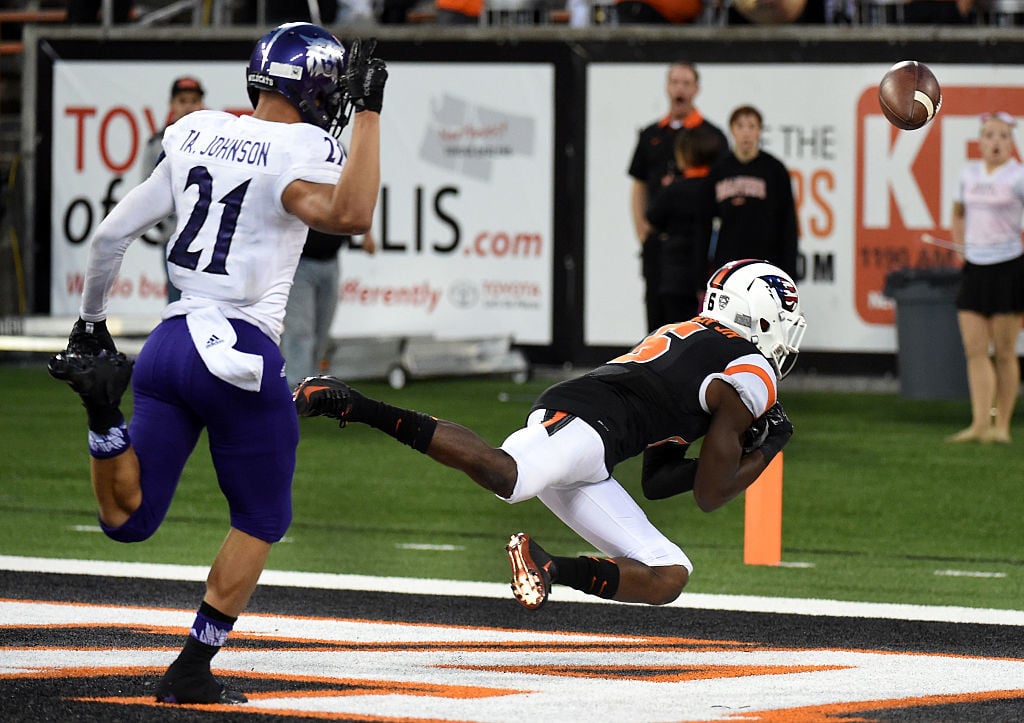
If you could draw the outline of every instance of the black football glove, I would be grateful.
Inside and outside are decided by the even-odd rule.
[[[742,453],[745,455],[760,447],[767,438],[769,427],[766,415],[762,415],[753,422],[743,435],[742,444]]]
[[[66,355],[91,356],[98,356],[103,350],[112,355],[117,351],[114,343],[107,329],[105,321],[89,322],[79,318],[75,324],[70,334],[66,350]]]
[[[788,442],[792,436],[794,429],[792,424],[785,412],[781,402],[777,402],[762,416],[767,422],[767,436],[758,448],[764,456],[766,463],[770,463],[774,457]]]
[[[345,83],[349,100],[357,113],[367,110],[380,113],[382,108],[384,89],[388,74],[384,60],[372,56],[376,43],[375,39],[364,41],[357,39],[352,42],[349,52],[347,68],[345,75]]]

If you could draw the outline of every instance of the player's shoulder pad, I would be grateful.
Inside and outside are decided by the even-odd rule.
[[[759,417],[776,403],[778,393],[777,380],[774,370],[766,358],[761,353],[752,353],[735,358],[726,367],[723,374],[724,380],[734,387],[755,418]]]
[[[340,165],[346,154],[344,148],[340,142],[329,133],[311,124],[305,123],[288,124],[285,131],[288,135],[288,148],[294,162],[305,164],[315,164],[324,163]]]

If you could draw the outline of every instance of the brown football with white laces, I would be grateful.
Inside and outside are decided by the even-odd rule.
[[[880,107],[887,120],[901,130],[915,130],[921,128],[933,119],[938,112],[941,104],[941,88],[933,72],[924,64],[917,61],[903,61],[891,67],[882,78],[878,90]]]

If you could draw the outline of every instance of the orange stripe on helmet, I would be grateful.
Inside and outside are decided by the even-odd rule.
[[[708,285],[713,288],[722,289],[727,279],[736,271],[748,265],[755,263],[763,263],[763,261],[756,259],[745,259],[730,262],[722,266],[710,280]]]

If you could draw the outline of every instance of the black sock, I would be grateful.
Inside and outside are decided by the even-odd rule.
[[[210,618],[229,625],[233,625],[237,620],[237,617],[228,616],[212,606],[204,600],[200,606],[198,612]]]
[[[90,403],[83,400],[83,404],[87,414],[88,428],[92,431],[102,435],[107,433],[109,429],[124,424],[124,417],[118,405],[98,405],[94,403]]]
[[[568,557],[552,557],[557,571],[552,580],[586,593],[607,599],[612,599],[618,590],[620,577],[618,565],[609,558],[581,557],[572,558]]]
[[[348,420],[365,423],[386,433],[403,443],[422,453],[426,453],[437,426],[437,420],[425,414],[393,406],[364,396],[358,393],[353,393],[351,410],[348,415]]]
[[[226,615],[205,601],[200,605],[192,630],[176,663],[182,668],[189,669],[200,668],[209,671],[209,665],[212,658],[220,649],[227,636],[226,630],[230,630],[237,618]],[[201,634],[197,636],[197,628]],[[203,636],[207,641],[201,640]]]
[[[220,649],[220,647],[203,643],[193,636],[189,635],[181,652],[172,665],[179,670],[194,670],[209,671],[212,658]]]
[[[188,703],[240,702],[245,700],[244,696],[233,694],[227,701],[224,697],[224,687],[212,674],[210,668],[211,660],[222,646],[201,641],[195,635],[196,625],[221,626],[230,627],[237,619],[226,615],[204,601],[200,607],[193,628],[176,660],[171,664],[156,687],[156,697],[159,702]],[[205,638],[218,637],[215,631],[204,634]]]

